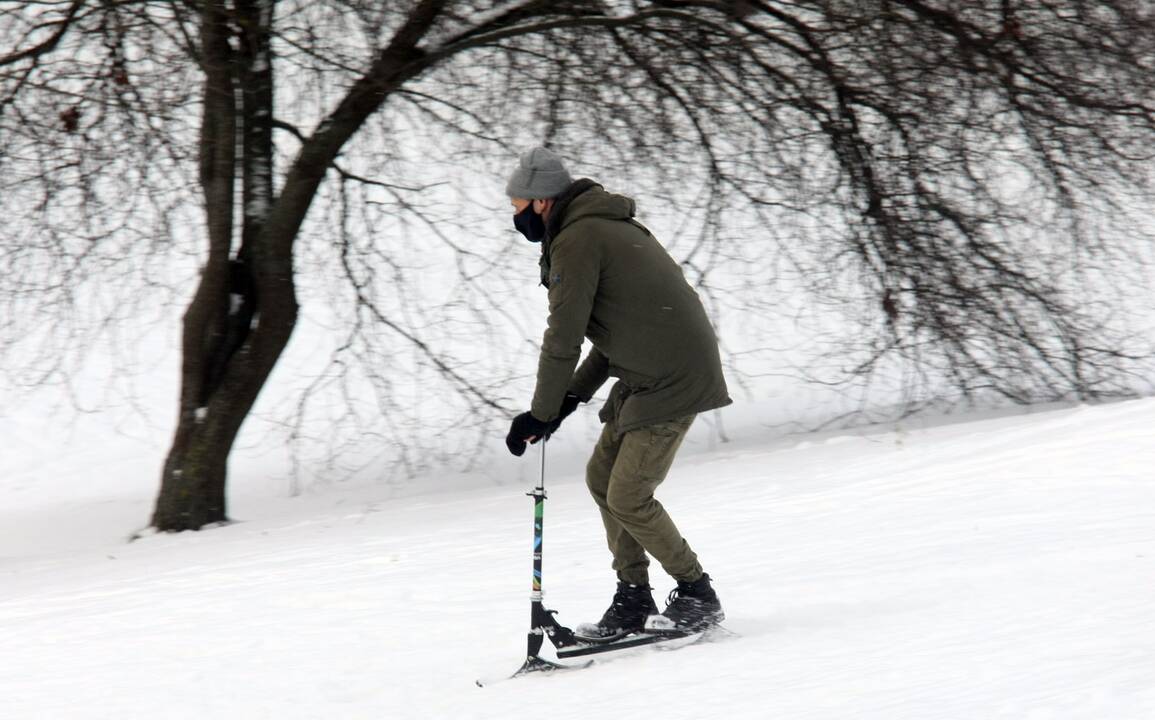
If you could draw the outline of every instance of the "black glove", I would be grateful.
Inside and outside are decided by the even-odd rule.
[[[511,424],[506,440],[507,447],[514,456],[520,456],[526,451],[526,442],[531,438],[534,443],[550,434],[550,424],[539,420],[527,411],[515,417]]]
[[[578,406],[582,401],[580,397],[568,391],[564,397],[558,415],[554,420],[550,421],[547,433],[547,438],[558,430],[563,420],[575,411]]]

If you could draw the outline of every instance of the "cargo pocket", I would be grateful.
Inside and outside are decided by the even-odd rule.
[[[694,419],[695,414],[672,420],[651,424],[634,431],[639,434],[640,445],[636,468],[636,473],[654,488],[663,481],[669,470],[686,434]]]

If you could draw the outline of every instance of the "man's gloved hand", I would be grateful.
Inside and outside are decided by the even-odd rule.
[[[515,417],[511,424],[506,440],[507,447],[513,455],[520,456],[525,452],[527,441],[536,443],[540,439],[549,436],[551,423],[544,422],[539,420],[527,411]]]
[[[582,401],[580,397],[573,393],[567,392],[563,399],[558,416],[551,421],[547,422],[540,421],[529,412],[522,413],[513,420],[506,442],[508,449],[516,456],[521,456],[526,450],[526,441],[534,443],[542,439],[548,439],[560,426],[563,420],[575,411],[578,406]]]
[[[547,433],[547,438],[558,430],[563,420],[575,411],[578,406],[582,401],[575,393],[567,392],[564,397],[560,408],[558,417],[550,422]]]

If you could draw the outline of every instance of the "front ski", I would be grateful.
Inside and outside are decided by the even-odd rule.
[[[575,670],[587,668],[593,664],[592,660],[574,664],[561,664],[535,655],[528,658],[521,668],[511,675],[489,679],[476,679],[475,684],[479,687],[487,687],[502,681],[514,679],[532,673],[552,673],[569,670]]]

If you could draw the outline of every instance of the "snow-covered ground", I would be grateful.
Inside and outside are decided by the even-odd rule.
[[[232,504],[238,523],[202,533],[125,539],[147,521],[157,460],[116,460],[97,450],[45,456],[35,436],[5,438],[0,475],[0,719],[380,719],[831,718],[1150,720],[1155,708],[1155,399],[999,417],[771,439],[754,424],[731,429],[735,441],[711,449],[700,439],[688,446],[659,494],[713,575],[736,639],[668,651],[632,650],[582,671],[525,677],[479,689],[474,680],[506,675],[522,663],[529,603],[532,522],[528,483],[401,497],[385,486],[330,488],[289,500],[270,492],[238,493]],[[544,579],[547,603],[567,625],[598,617],[614,585],[597,517],[573,463],[547,480]],[[658,600],[673,583],[655,569]],[[528,471],[539,461],[535,447],[520,463]]]

